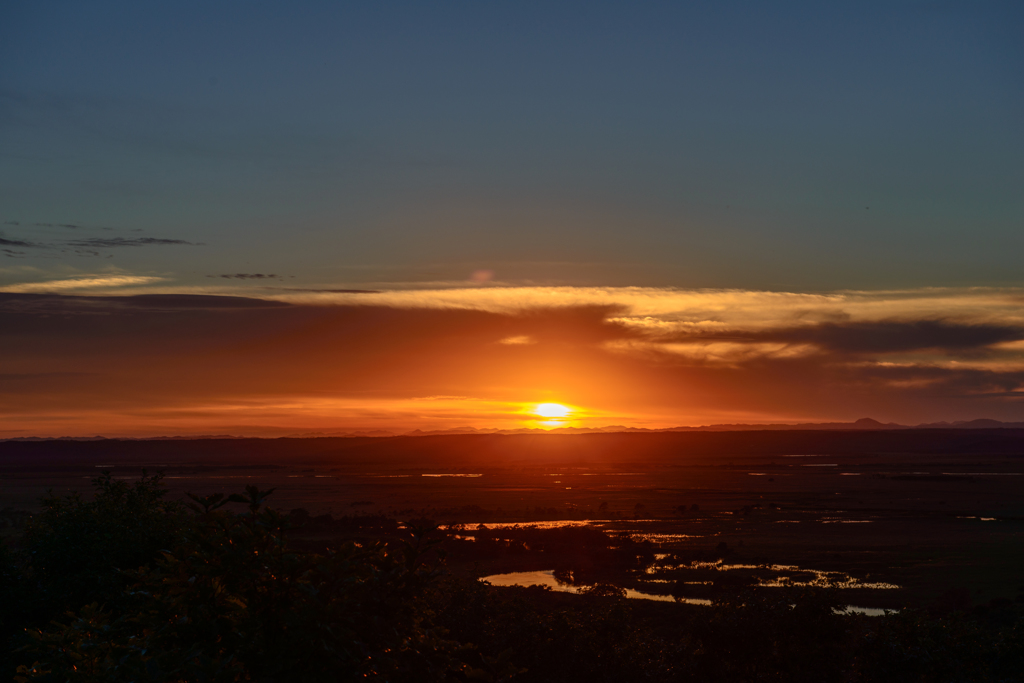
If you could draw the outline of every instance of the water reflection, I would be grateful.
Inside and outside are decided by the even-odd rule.
[[[441,530],[453,530],[458,528],[467,529],[527,529],[531,528],[540,529],[555,529],[569,527],[575,527],[592,525],[601,526],[603,522],[609,522],[614,520],[569,520],[541,521],[518,524],[511,524],[507,522],[454,524],[441,526]]]
[[[746,573],[756,580],[755,585],[761,587],[830,587],[840,589],[896,590],[902,588],[898,585],[886,582],[866,582],[839,571],[828,571],[805,568],[794,565],[784,565],[768,564],[763,565],[745,564],[727,564],[721,561],[707,562],[696,561],[683,564],[670,564],[658,558],[655,563],[644,571],[650,576],[665,572],[681,572],[685,575],[688,570],[696,574],[700,570],[718,572],[741,571]],[[683,583],[693,583],[688,580]]]
[[[434,477],[432,478],[445,477],[470,478],[482,477],[483,473],[425,473],[420,475],[423,477]]]
[[[480,581],[498,587],[516,586],[520,587],[543,586],[553,591],[577,594],[583,593],[586,588],[562,582],[555,578],[555,570],[543,570],[498,574],[482,577]],[[625,589],[625,597],[632,599],[640,599],[698,605],[711,605],[713,601],[706,599],[677,597],[645,593],[631,589]],[[858,614],[868,616],[883,616],[888,612],[895,612],[899,610],[846,605],[844,609],[836,612],[844,614]],[[651,580],[652,583],[664,583],[659,580]]]
[[[554,569],[544,571],[520,572],[493,575],[480,578],[480,581],[501,587],[516,586],[525,587],[537,585],[545,587],[557,592],[564,592],[578,594],[584,591],[583,587],[561,582],[556,579]],[[680,602],[705,605],[711,604],[710,600],[691,598],[682,598],[678,600],[671,596],[644,593],[633,589],[625,589],[626,598],[671,602]]]
[[[900,610],[878,608],[864,607],[852,605],[847,605],[844,610],[841,610],[840,613],[847,614],[858,614],[875,617],[878,616],[883,616],[887,613],[895,613]]]

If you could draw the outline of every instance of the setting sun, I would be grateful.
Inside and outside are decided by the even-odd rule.
[[[567,416],[572,412],[570,408],[556,403],[543,403],[537,405],[533,412],[539,416],[547,418],[563,418]]]

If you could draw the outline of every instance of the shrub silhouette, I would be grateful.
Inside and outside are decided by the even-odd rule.
[[[86,682],[391,681],[397,683],[448,681],[584,682],[653,681],[864,681],[1020,681],[1024,670],[1024,609],[1012,601],[943,614],[907,610],[877,619],[841,614],[836,591],[722,585],[710,607],[627,601],[619,584],[602,579],[606,563],[620,572],[642,572],[653,557],[653,546],[586,528],[476,530],[482,541],[528,543],[566,561],[558,573],[590,586],[579,596],[532,588],[502,589],[439,572],[441,554],[431,521],[417,520],[400,529],[373,516],[331,521],[330,528],[382,529],[389,540],[346,541],[324,552],[304,552],[288,542],[290,519],[313,525],[309,513],[284,515],[266,506],[272,491],[250,486],[241,494],[190,495],[186,505],[167,500],[158,475],[129,484],[105,475],[95,480],[95,498],[48,496],[15,552],[0,544],[0,631],[9,652],[2,675],[20,682]]]
[[[76,497],[48,499],[44,522],[32,530],[29,547],[46,552],[40,575],[69,598],[84,595],[87,580],[98,580],[99,593],[109,604],[97,599],[42,629],[31,629],[33,664],[19,667],[16,680],[93,681],[340,681],[351,680],[412,681],[446,680],[454,675],[487,681],[488,673],[467,664],[455,656],[464,649],[432,624],[423,597],[437,573],[423,562],[435,544],[426,538],[431,528],[414,528],[396,548],[377,543],[362,547],[350,542],[324,554],[292,552],[285,543],[286,517],[264,506],[269,492],[250,485],[244,495],[192,497],[192,514],[163,501],[158,477],[145,478],[130,488],[107,477],[98,480],[96,501],[86,504]],[[58,563],[56,547],[65,538],[87,561],[65,581],[58,574],[72,562]],[[249,510],[239,515],[223,508],[226,503],[243,503]],[[143,520],[171,520],[154,531],[140,525]],[[150,564],[122,570],[148,558],[157,555]],[[72,535],[81,529],[85,538],[76,542]],[[106,560],[101,555],[105,550],[118,553]],[[156,542],[173,541],[155,552]],[[172,527],[177,536],[166,538]]]
[[[91,601],[107,602],[116,601],[127,581],[119,570],[135,569],[154,560],[160,550],[172,546],[186,522],[185,510],[179,503],[163,500],[167,490],[160,488],[161,475],[149,476],[145,473],[133,484],[113,479],[108,471],[92,481],[96,491],[93,501],[85,501],[77,493],[62,497],[49,495],[42,499],[43,511],[33,519],[26,531],[24,544],[31,558],[32,572],[45,588],[42,598],[49,608],[60,610],[72,609]]]

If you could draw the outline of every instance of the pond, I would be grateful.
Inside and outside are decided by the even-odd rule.
[[[544,571],[518,572],[499,574],[483,577],[479,580],[494,586],[527,586],[540,585],[557,592],[578,593],[582,592],[582,587],[560,582],[554,577],[554,569]],[[660,595],[643,593],[632,589],[626,589],[626,598],[673,602],[677,602],[676,598],[668,595]],[[711,604],[710,600],[692,598],[683,598],[681,602],[706,605]]]

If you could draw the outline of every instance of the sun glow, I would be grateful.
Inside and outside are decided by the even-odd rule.
[[[571,409],[563,405],[556,403],[541,403],[536,406],[533,411],[535,415],[546,418],[564,418],[568,416],[572,413]]]

